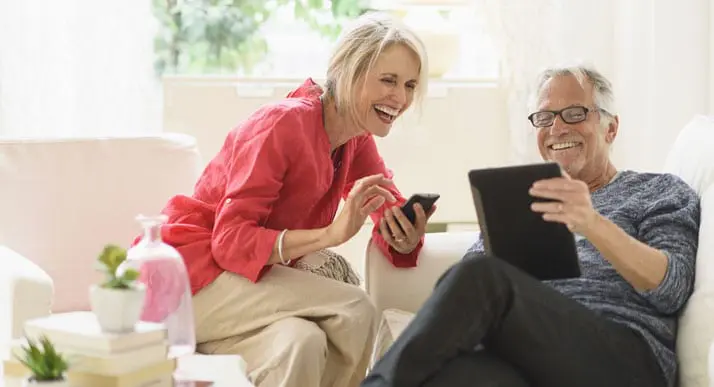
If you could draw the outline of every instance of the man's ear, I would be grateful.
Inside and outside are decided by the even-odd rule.
[[[606,129],[606,134],[605,139],[608,144],[612,144],[614,141],[617,135],[619,126],[619,115],[618,117],[617,115],[612,117],[609,124]]]

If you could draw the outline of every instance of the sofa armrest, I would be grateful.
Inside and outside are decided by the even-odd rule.
[[[0,348],[4,348],[10,340],[24,336],[24,323],[29,319],[50,315],[53,293],[53,282],[49,275],[33,262],[14,251],[6,247],[0,245],[0,317]]]
[[[365,282],[366,290],[380,313],[386,309],[398,309],[415,313],[431,293],[436,282],[443,273],[452,265],[463,257],[468,249],[477,240],[478,232],[447,232],[443,233],[426,233],[424,246],[419,256],[417,266],[413,268],[395,268],[371,241],[368,245],[366,255],[366,267]]]

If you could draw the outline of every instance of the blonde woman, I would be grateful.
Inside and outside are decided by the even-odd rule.
[[[164,212],[170,219],[161,232],[165,241],[178,249],[187,264],[194,297],[198,350],[205,353],[239,354],[247,361],[250,380],[258,387],[358,386],[366,374],[377,323],[376,311],[365,293],[356,286],[293,268],[298,260],[315,252],[342,244],[354,236],[370,215],[375,222],[374,239],[396,267],[415,267],[429,214],[415,205],[416,223],[410,223],[398,207],[406,201],[390,180],[392,176],[379,155],[373,136],[386,137],[395,121],[426,88],[427,62],[422,44],[415,34],[384,15],[370,14],[358,19],[339,41],[331,59],[324,88],[309,79],[283,100],[262,107],[229,133],[222,149],[207,166],[192,195],[172,197]],[[344,197],[345,205],[337,217],[338,204]]]

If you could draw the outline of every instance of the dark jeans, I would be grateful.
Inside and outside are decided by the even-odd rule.
[[[399,387],[435,386],[454,387],[466,386],[513,387],[529,386],[546,387],[605,387],[665,387],[665,380],[654,356],[642,336],[626,326],[609,320],[499,259],[472,254],[450,268],[439,280],[432,294],[412,321],[363,382],[362,387],[390,386]]]

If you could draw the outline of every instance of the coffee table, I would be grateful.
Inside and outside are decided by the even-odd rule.
[[[174,387],[254,387],[245,374],[245,363],[239,355],[209,355],[195,354],[179,359],[177,369],[175,372]],[[23,379],[11,378],[4,375],[2,362],[0,360],[0,387],[23,387]]]
[[[246,364],[240,356],[236,355],[213,355],[194,354],[179,359],[177,369],[175,375],[178,381],[174,386],[181,387],[197,387],[201,386],[222,387],[255,387],[248,379],[246,375]],[[196,382],[192,385],[189,381],[201,381]],[[207,384],[198,384],[202,382]]]

